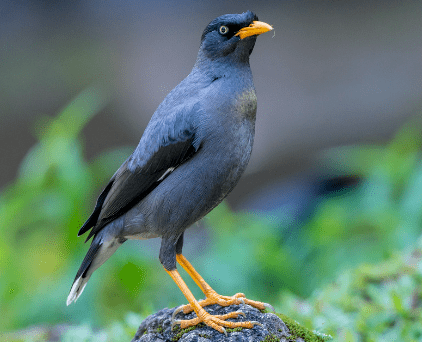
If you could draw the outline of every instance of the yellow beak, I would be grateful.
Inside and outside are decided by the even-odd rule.
[[[264,22],[258,21],[254,21],[247,27],[245,27],[239,30],[235,35],[240,37],[240,39],[243,39],[250,36],[257,35],[273,30],[272,26]]]

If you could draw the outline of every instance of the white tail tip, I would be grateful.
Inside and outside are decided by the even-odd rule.
[[[76,302],[79,297],[82,293],[86,285],[89,278],[85,278],[79,277],[74,283],[72,286],[71,290],[67,298],[67,299],[66,303],[68,307],[72,302]]]

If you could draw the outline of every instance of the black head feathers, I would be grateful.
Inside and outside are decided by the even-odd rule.
[[[241,61],[248,61],[249,56],[253,49],[256,40],[256,36],[252,36],[247,39],[242,39],[237,35],[240,30],[251,25],[253,22],[258,20],[258,18],[253,12],[249,11],[241,14],[227,14],[219,17],[210,22],[203,32],[201,39],[200,55],[204,56],[211,60],[228,57],[230,59]]]
[[[205,37],[208,33],[214,31],[219,32],[219,28],[222,26],[226,26],[229,30],[228,32],[224,34],[229,39],[241,29],[241,28],[249,26],[253,21],[257,21],[258,19],[257,15],[250,11],[248,11],[241,14],[228,14],[218,17],[210,22],[203,32],[201,39],[201,44]]]

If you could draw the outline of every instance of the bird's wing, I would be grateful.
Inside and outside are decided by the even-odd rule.
[[[177,167],[192,157],[199,147],[199,143],[195,139],[194,128],[189,119],[190,115],[173,115],[162,118],[152,118],[138,146],[131,156],[120,167],[98,198],[94,211],[78,232],[78,236],[83,234],[92,228],[88,236],[87,240],[98,233],[104,226],[126,212],[147,195]]]

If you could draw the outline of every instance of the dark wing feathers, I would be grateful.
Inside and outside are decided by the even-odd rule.
[[[78,237],[85,233],[92,227],[96,224],[103,204],[106,197],[112,186],[114,181],[114,176],[109,182],[102,192],[99,196],[96,203],[95,207],[92,213],[80,229],[78,233]]]
[[[166,172],[176,167],[187,160],[191,158],[197,149],[194,145],[195,136],[192,129],[185,129],[176,134],[170,134],[160,138],[159,142],[149,134],[146,136],[151,136],[151,145],[160,145],[154,149],[152,146],[146,147],[145,139],[141,140],[140,144],[133,154],[124,163],[115,174],[99,197],[93,212],[89,218],[80,229],[78,236],[92,228],[86,240],[88,240],[95,235],[106,225],[126,212],[146,196],[167,176]]]

